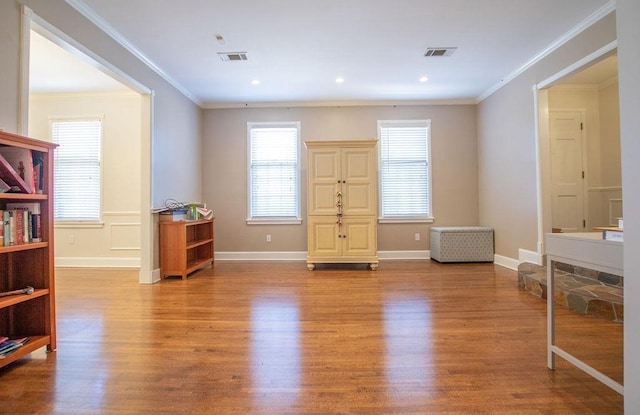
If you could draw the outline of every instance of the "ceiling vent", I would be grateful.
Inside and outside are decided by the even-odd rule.
[[[223,61],[244,61],[248,60],[248,57],[247,52],[221,52],[217,54],[221,59]]]
[[[454,47],[433,47],[427,49],[424,55],[426,57],[434,57],[449,56],[458,48]]]

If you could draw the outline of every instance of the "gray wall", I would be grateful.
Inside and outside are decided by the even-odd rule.
[[[0,60],[0,97],[0,129],[14,133],[18,132],[19,90],[18,76],[20,68],[19,63],[20,12],[18,4],[12,1],[3,0],[0,4],[0,53],[2,57]]]
[[[216,250],[226,252],[285,251],[306,252],[306,163],[304,147],[301,143],[302,174],[301,179],[301,198],[303,223],[299,225],[247,225],[247,122],[286,121],[301,121],[301,142],[312,140],[353,140],[377,138],[377,120],[431,119],[432,137],[433,210],[436,226],[478,224],[478,209],[476,118],[475,105],[424,106],[369,106],[215,109],[204,111],[203,173],[204,177],[203,196],[216,215]],[[413,223],[409,224],[380,224],[378,230],[378,247],[380,251],[408,251],[429,249],[428,232],[430,225]],[[272,235],[272,243],[265,243],[265,234]],[[421,241],[415,241],[414,233],[421,233]]]
[[[640,183],[638,179],[640,175],[640,118],[637,114],[640,110],[640,82],[638,78],[640,71],[640,27],[640,3],[636,0],[617,0],[618,28],[618,53],[620,97],[622,170],[622,178],[624,197],[624,210],[627,214],[624,221],[625,233],[624,240],[624,272],[626,277],[624,290],[625,304],[624,354],[625,358],[624,369],[624,397],[625,413],[629,415],[640,413],[640,337],[640,262],[640,214]]]

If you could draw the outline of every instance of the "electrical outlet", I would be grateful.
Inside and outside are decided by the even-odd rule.
[[[420,233],[415,233],[414,237],[415,239],[415,241],[420,241],[421,237]]]
[[[271,236],[272,235],[268,234],[266,236],[266,242],[269,243],[271,242]]]
[[[70,234],[72,235],[68,235],[68,242],[69,244],[73,244],[75,243],[75,239],[74,235]]]

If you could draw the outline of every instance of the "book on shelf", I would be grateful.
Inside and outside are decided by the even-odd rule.
[[[44,153],[36,151],[32,151],[32,152],[34,179],[35,193],[42,194],[44,189]]]
[[[10,187],[12,192],[35,193],[34,170],[32,151],[26,148],[7,146],[0,146],[0,178]]]
[[[22,245],[27,243],[42,242],[41,211],[39,202],[23,202],[21,203],[6,203],[6,210],[0,210],[0,218],[2,218],[2,222],[0,234],[2,242],[0,246]]]
[[[13,210],[12,213],[14,217],[15,229],[15,236],[14,240],[16,245],[21,245],[25,243],[24,236],[24,227],[23,210]]]
[[[4,210],[0,213],[2,213],[2,223],[4,238],[4,246],[8,246],[11,245],[10,228],[10,212],[5,210]]]
[[[8,339],[5,337],[0,337],[0,339],[4,338],[7,340],[0,342],[0,359],[4,359],[8,355],[17,349],[21,347],[29,341],[29,337],[25,337],[16,339]]]

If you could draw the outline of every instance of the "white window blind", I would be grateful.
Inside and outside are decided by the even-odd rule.
[[[248,123],[249,147],[249,219],[260,220],[299,219],[298,147],[299,123],[272,124],[266,123]]]
[[[101,170],[100,166],[101,150],[102,121],[92,120],[53,121],[51,125],[52,141],[60,145],[54,152],[54,218],[58,221],[100,221]]]
[[[409,121],[378,121],[380,153],[381,213],[382,218],[393,219],[427,219],[431,216],[430,177],[430,157],[429,153],[430,145],[430,120],[411,120]]]

